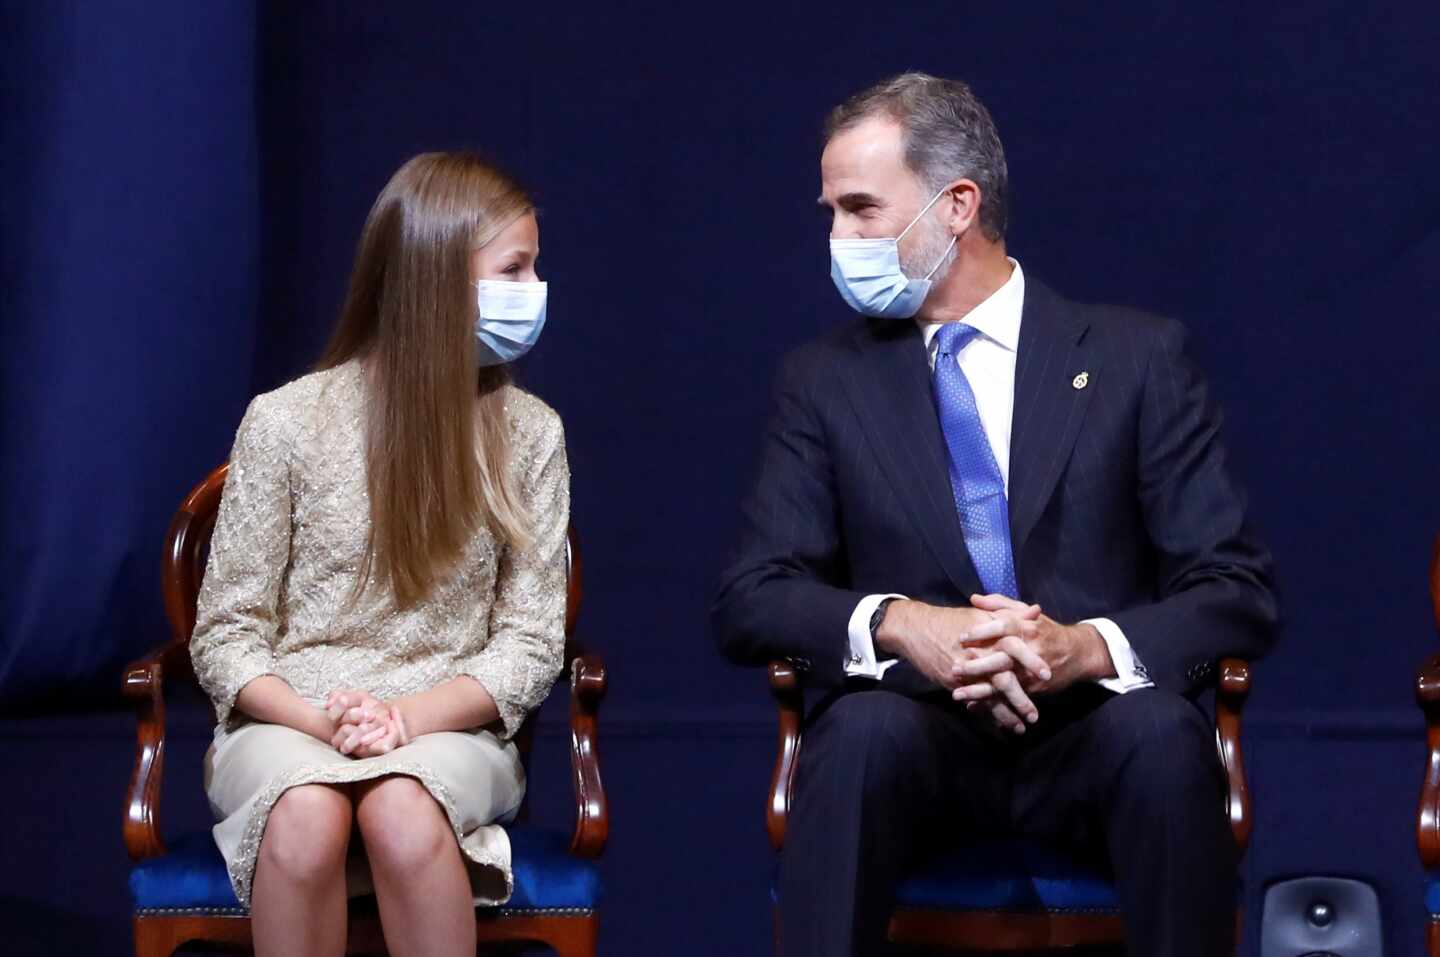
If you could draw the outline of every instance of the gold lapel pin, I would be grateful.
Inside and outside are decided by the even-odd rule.
[[[1089,377],[1088,371],[1076,375],[1072,381],[1072,385],[1075,390],[1082,390],[1088,385]]]

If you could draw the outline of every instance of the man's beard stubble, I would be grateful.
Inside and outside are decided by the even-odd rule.
[[[900,259],[901,270],[908,279],[923,279],[934,269],[933,275],[928,276],[933,284],[938,285],[942,282],[955,260],[957,251],[951,244],[952,237],[939,222],[927,217],[924,221],[916,224],[915,229],[920,235],[908,254],[901,254]]]

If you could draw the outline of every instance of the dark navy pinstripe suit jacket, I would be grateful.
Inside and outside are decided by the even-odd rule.
[[[1272,644],[1278,620],[1268,552],[1246,525],[1244,496],[1229,472],[1219,434],[1221,417],[1185,347],[1185,330],[1176,322],[1121,308],[1071,303],[1027,275],[1017,361],[1010,472],[1010,524],[1021,596],[1063,623],[1103,616],[1116,620],[1158,687],[1192,695],[1213,678],[1215,661],[1225,655],[1255,658]],[[842,681],[849,617],[863,595],[892,591],[935,604],[962,605],[981,587],[962,540],[921,332],[913,322],[863,320],[789,354],[777,378],[775,413],[764,442],[759,477],[743,508],[739,548],[723,577],[712,611],[721,648],[731,659],[756,665],[783,656],[808,662],[815,685]],[[1073,379],[1088,372],[1086,387],[1076,390]]]

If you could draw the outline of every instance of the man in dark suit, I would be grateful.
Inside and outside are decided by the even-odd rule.
[[[1242,494],[1228,472],[1215,409],[1177,323],[1126,309],[1071,303],[1023,272],[1004,245],[1006,166],[994,122],[964,83],[909,73],[865,90],[831,113],[822,161],[822,204],[831,211],[832,278],[845,301],[866,317],[792,353],[783,364],[757,485],[745,504],[739,553],[724,575],[712,611],[723,651],[744,664],[790,657],[825,694],[807,720],[780,879],[781,941],[786,957],[828,957],[881,950],[895,882],[924,848],[1007,832],[1057,842],[1110,862],[1122,904],[1132,954],[1217,957],[1232,951],[1236,855],[1224,814],[1224,783],[1210,725],[1193,699],[1212,679],[1221,656],[1257,657],[1273,644],[1277,618],[1268,553],[1247,528]]]

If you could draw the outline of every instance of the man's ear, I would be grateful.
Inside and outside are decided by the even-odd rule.
[[[952,236],[959,237],[978,221],[982,196],[980,189],[974,181],[967,178],[959,178],[946,185],[944,192],[951,201],[949,211],[945,220],[947,228]]]

